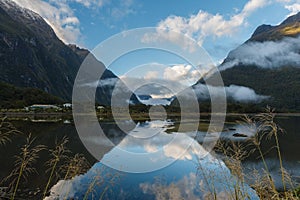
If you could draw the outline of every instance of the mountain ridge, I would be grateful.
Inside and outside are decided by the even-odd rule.
[[[296,14],[291,16],[290,16],[281,23],[280,24],[275,26],[269,25],[264,24],[258,27],[257,28],[252,35],[249,40],[246,41],[246,43],[252,41],[258,41],[260,42],[270,40],[268,41],[275,40],[279,40],[285,37],[295,37],[299,35],[300,33],[300,12]]]

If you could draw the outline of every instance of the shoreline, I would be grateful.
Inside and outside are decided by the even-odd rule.
[[[0,117],[9,117],[7,118],[14,117],[62,117],[72,117],[73,119],[73,113],[71,112],[22,112],[0,112]],[[300,117],[300,113],[275,113],[276,116],[285,117]],[[250,116],[259,113],[226,113],[226,116],[237,116],[248,115]],[[131,113],[132,118],[133,117],[146,117],[150,115],[147,113]],[[113,117],[113,115],[109,114],[97,113],[97,117]],[[170,117],[180,117],[182,113],[168,113],[169,118]],[[200,113],[200,116],[211,116],[211,113]],[[188,113],[192,116],[196,114],[190,113]],[[224,114],[220,114],[216,113],[216,115],[222,115]],[[196,115],[198,116],[197,112]],[[88,112],[87,115],[89,115]]]

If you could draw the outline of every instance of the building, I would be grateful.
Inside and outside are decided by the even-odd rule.
[[[64,106],[62,107],[67,108],[72,108],[72,104],[70,103],[66,103],[62,105]]]
[[[59,110],[62,108],[58,108],[60,107],[53,105],[39,104],[36,104],[26,107],[25,108],[26,111],[35,110],[43,110],[50,109]]]

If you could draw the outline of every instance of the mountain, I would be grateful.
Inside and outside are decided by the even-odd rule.
[[[20,87],[28,87],[39,88],[49,93],[60,97],[64,99],[69,100],[71,96],[72,86],[78,69],[81,63],[81,59],[71,49],[58,39],[51,27],[37,14],[29,10],[20,7],[13,2],[8,0],[0,1],[0,61],[1,59],[0,67],[1,75],[0,80],[14,85]]]
[[[256,29],[251,37],[248,41],[248,42],[252,41],[256,41],[261,42],[269,40],[279,40],[284,38],[285,37],[295,37],[299,35],[300,33],[300,12],[297,14],[289,17],[285,20],[279,25],[277,26],[265,25],[265,24],[260,26]]]
[[[248,87],[254,89],[258,94],[270,96],[270,98],[264,102],[264,106],[267,104],[282,111],[287,111],[300,112],[300,36],[300,13],[289,17],[278,26],[264,25],[258,27],[249,40],[229,53],[227,57],[219,68],[222,70],[221,73],[224,83],[227,86],[234,84]]]
[[[93,56],[88,50],[79,48],[75,45],[66,45],[58,38],[52,28],[46,22],[43,18],[33,11],[18,6],[15,2],[8,0],[0,0],[0,81],[13,85],[17,87],[36,88],[40,89],[50,94],[61,98],[65,101],[71,101],[73,85],[77,72],[81,64],[88,55]],[[113,85],[107,85],[98,88],[97,95],[97,99],[100,104],[106,105],[110,105],[110,98]],[[94,58],[98,67],[102,67],[105,71],[100,80],[111,79],[119,79],[111,71],[107,70],[103,64]],[[133,100],[136,104],[138,102],[137,98],[133,95]]]
[[[268,105],[275,108],[279,111],[286,112],[300,112],[300,19],[300,13],[289,17],[280,24],[276,26],[266,25],[259,26],[254,32],[252,36],[246,42],[230,52],[224,62],[219,66],[219,70],[223,79],[227,96],[228,104],[228,110],[238,112],[254,112],[262,110],[262,108]],[[205,81],[211,82],[217,76],[213,74],[205,79],[200,79],[192,88],[198,97],[201,109],[209,112],[210,103],[207,98],[208,94],[205,84]],[[179,107],[178,101],[176,98],[171,105]],[[182,92],[180,95],[186,98],[191,94]],[[217,93],[217,88],[214,89]]]

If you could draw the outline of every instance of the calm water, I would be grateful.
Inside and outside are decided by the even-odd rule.
[[[208,195],[211,190],[211,184],[215,185],[218,195],[227,195],[232,189],[228,183],[236,181],[222,161],[209,155],[204,157],[205,152],[199,143],[201,144],[206,133],[202,130],[196,133],[194,132],[176,133],[176,120],[147,122],[141,122],[133,134],[141,135],[156,132],[154,137],[146,142],[136,141],[124,133],[112,121],[100,121],[101,126],[106,134],[117,147],[111,148],[105,148],[99,151],[102,158],[99,163],[87,151],[78,136],[74,125],[71,120],[53,119],[49,122],[34,119],[25,121],[12,121],[17,128],[26,134],[31,133],[38,138],[34,142],[46,145],[50,148],[54,146],[56,140],[66,135],[70,138],[68,146],[73,153],[83,153],[91,164],[91,168],[85,175],[76,177],[73,181],[60,181],[53,188],[54,196],[83,198],[93,183],[102,182],[92,187],[93,189],[86,197],[93,197],[108,199],[150,199],[159,198],[159,195],[175,195],[174,198],[194,199]],[[299,149],[300,135],[299,131],[300,125],[300,117],[292,117],[278,117],[277,120],[280,126],[285,129],[286,133],[280,136],[280,144],[282,152],[284,166],[296,182],[300,175],[300,158]],[[24,142],[24,137],[14,136],[13,142],[0,149],[0,178],[5,177],[13,167],[14,155],[18,154],[21,146]],[[28,183],[23,183],[24,187],[36,188],[46,183],[48,175],[43,174],[45,169],[44,163],[48,158],[48,153],[44,152],[38,162],[37,167],[39,174],[31,176]],[[246,138],[238,138],[231,136],[237,132],[251,136],[251,133],[245,127],[228,122],[225,126],[226,132],[222,133],[221,139],[228,140],[242,141]],[[279,164],[274,149],[266,155],[269,167],[278,187],[281,187],[280,183]],[[244,163],[245,172],[250,173],[254,168],[261,172],[263,167],[261,162],[255,155],[247,159]],[[183,155],[177,153],[184,147],[185,143],[189,143],[193,146]],[[179,134],[179,140],[166,148],[164,147]],[[255,195],[251,188],[245,186],[252,199],[255,199]],[[273,141],[264,142],[265,150],[272,146]],[[127,152],[139,154],[144,156],[132,156]],[[130,173],[133,171],[139,171],[145,173]]]

